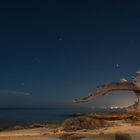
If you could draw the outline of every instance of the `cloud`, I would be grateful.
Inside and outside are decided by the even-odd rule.
[[[18,91],[14,90],[0,89],[0,94],[4,94],[13,95],[17,95],[26,96],[30,96],[32,94],[28,92]]]

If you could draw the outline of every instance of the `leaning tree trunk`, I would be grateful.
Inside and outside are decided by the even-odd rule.
[[[90,95],[80,99],[76,99],[72,101],[75,103],[80,103],[89,102],[87,101],[93,100],[100,96],[104,96],[105,95],[111,91],[122,90],[133,91],[137,97],[138,101],[138,103],[137,101],[134,105],[124,108],[128,111],[139,111],[140,109],[140,87],[136,86],[134,83],[124,82],[120,82],[116,83],[111,83],[100,86],[92,93]]]
[[[134,91],[135,94],[138,100],[138,101],[133,104],[133,105],[126,107],[125,108],[126,111],[129,112],[140,112],[140,91],[136,90],[138,91]]]

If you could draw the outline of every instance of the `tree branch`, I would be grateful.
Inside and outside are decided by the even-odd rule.
[[[73,100],[74,103],[82,103],[87,102],[91,100],[93,100],[100,96],[103,96],[111,91],[120,90],[134,91],[135,92],[133,93],[138,93],[138,90],[140,93],[140,88],[139,88],[135,85],[133,83],[125,82],[119,82],[117,83],[111,83],[100,86],[93,92],[88,96],[84,97],[85,98],[77,99]],[[137,98],[139,96],[136,94]]]

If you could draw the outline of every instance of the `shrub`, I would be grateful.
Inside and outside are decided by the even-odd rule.
[[[104,127],[109,125],[106,121],[102,120],[95,119],[85,116],[80,116],[82,117],[77,117],[68,119],[64,121],[63,125],[62,125],[64,130],[67,131],[73,131],[83,129],[94,129]]]

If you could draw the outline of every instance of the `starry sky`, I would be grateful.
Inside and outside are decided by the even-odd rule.
[[[140,1],[138,0],[89,0],[1,0],[0,3],[0,107],[9,105],[14,106],[20,106],[25,105],[33,106],[37,105],[42,106],[72,105],[71,100],[75,98],[82,97],[86,95],[98,85],[108,82],[117,81],[123,77],[130,79],[140,67]],[[131,93],[120,91],[100,98],[90,104],[94,107],[96,106],[113,105],[126,105],[132,102],[136,97]],[[85,104],[87,107],[89,104]]]

